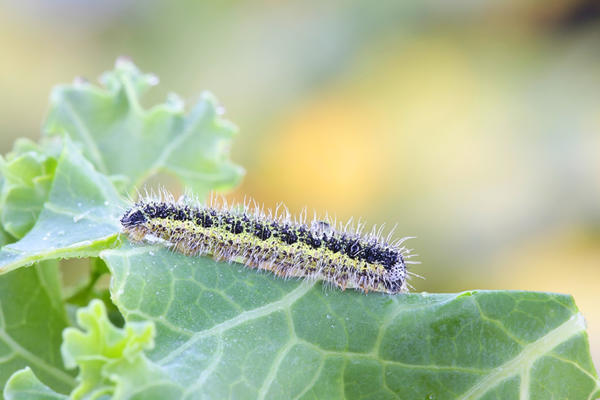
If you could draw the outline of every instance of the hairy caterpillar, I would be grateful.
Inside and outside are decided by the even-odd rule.
[[[212,200],[209,205],[189,204],[185,201],[174,201],[170,195],[164,193],[157,198],[148,197],[139,201],[126,211],[121,220],[123,229],[133,241],[158,240],[165,242],[179,252],[192,256],[210,254],[217,260],[236,261],[249,267],[270,271],[281,277],[299,277],[323,280],[342,289],[348,288],[397,294],[408,290],[407,277],[414,274],[407,271],[406,265],[417,263],[408,261],[411,250],[401,245],[408,237],[390,243],[391,232],[385,240],[381,235],[382,228],[363,235],[360,222],[357,228],[349,228],[350,222],[344,226],[331,221],[328,217],[324,220],[314,219],[307,225],[304,212],[299,218],[292,218],[286,209],[265,212],[257,206],[231,206]]]

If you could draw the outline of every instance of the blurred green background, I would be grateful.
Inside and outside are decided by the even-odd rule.
[[[471,289],[520,289],[572,293],[587,318],[595,363],[600,366],[600,4],[596,1],[471,0],[410,2],[392,1],[273,1],[172,2],[120,0],[99,2],[72,0],[4,0],[0,5],[0,143],[2,154],[10,149],[15,138],[22,136],[38,138],[51,87],[81,75],[93,80],[121,55],[129,55],[142,70],[156,73],[163,83],[146,98],[149,105],[162,100],[172,90],[191,103],[204,88],[215,93],[227,110],[226,116],[242,128],[232,150],[234,160],[247,168],[247,177],[232,198],[248,195],[270,207],[283,200],[294,212],[305,206],[346,219],[353,215],[374,224],[398,225],[397,236],[410,235],[422,263],[413,270],[427,279],[412,281],[417,290],[449,292]]]

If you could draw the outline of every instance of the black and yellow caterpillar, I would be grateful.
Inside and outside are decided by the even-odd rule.
[[[134,241],[161,240],[180,252],[190,256],[211,255],[217,260],[236,261],[252,268],[270,271],[283,278],[296,277],[323,280],[340,288],[355,288],[365,292],[374,291],[395,294],[408,291],[407,279],[409,275],[406,265],[414,262],[407,261],[412,251],[401,245],[408,237],[391,243],[381,237],[381,233],[374,230],[368,235],[361,234],[361,229],[349,229],[326,220],[314,219],[310,225],[303,222],[303,218],[293,220],[287,212],[280,215],[263,212],[258,208],[218,205],[192,205],[167,199],[140,200],[126,211],[121,220],[124,232]]]

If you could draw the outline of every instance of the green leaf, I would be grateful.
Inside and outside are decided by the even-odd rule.
[[[584,321],[570,296],[546,293],[487,291],[476,291],[459,294],[411,294],[394,296],[325,289],[320,283],[283,280],[234,264],[219,263],[205,257],[187,257],[161,247],[127,245],[122,248],[104,251],[101,255],[113,273],[111,288],[113,299],[128,321],[152,321],[157,326],[156,346],[147,355],[189,398],[276,399],[299,398],[455,399],[502,398],[590,398],[600,385],[590,357]]]
[[[47,142],[40,146],[27,139],[18,139],[12,152],[7,155],[5,160],[0,156],[0,172],[5,180],[0,193],[0,207],[1,211],[0,220],[5,231],[9,233],[16,238],[22,238],[33,226],[38,217],[43,205],[47,198],[53,178],[60,149],[55,142]]]
[[[62,351],[67,366],[71,368],[80,367],[80,372],[78,378],[80,384],[71,394],[71,399],[88,398],[95,398],[101,395],[110,395],[114,398],[130,398],[135,392],[138,396],[147,389],[158,390],[159,382],[166,379],[163,375],[161,370],[155,367],[146,358],[142,350],[154,347],[154,325],[148,322],[128,323],[124,329],[115,328],[109,321],[104,305],[100,300],[93,300],[89,306],[78,311],[78,322],[85,332],[75,328],[67,328],[64,333],[64,341]],[[164,393],[164,387],[159,390]]]
[[[9,380],[4,390],[4,397],[8,400],[51,400],[55,399],[59,400],[68,398],[68,396],[57,393],[41,382],[38,379],[30,368],[27,367],[14,373]]]
[[[103,303],[99,300],[93,300],[88,307],[80,309],[77,314],[78,324],[83,331],[77,328],[67,328],[63,334],[64,342],[61,349],[67,366],[71,368],[79,367],[78,384],[68,398],[73,399],[92,399],[101,398],[124,399],[176,399],[181,397],[181,390],[165,375],[164,370],[147,359],[142,350],[153,348],[155,331],[153,323],[149,322],[128,323],[123,329],[117,328],[110,323]],[[18,371],[7,384],[6,393],[15,398],[27,398],[26,394],[40,388],[40,383],[29,371]]]
[[[102,250],[113,245],[117,238],[120,227],[118,219],[123,210],[125,204],[108,178],[95,170],[90,162],[85,159],[69,139],[65,138],[64,147],[58,161],[50,192],[37,221],[33,228],[19,241],[5,246],[0,251],[0,274],[40,260],[72,257],[95,256]]]
[[[165,171],[174,174],[198,194],[202,195],[213,189],[223,189],[235,186],[243,173],[243,169],[229,161],[229,145],[236,130],[233,125],[219,117],[217,103],[212,95],[204,93],[187,117],[184,113],[182,101],[174,95],[169,96],[167,102],[146,110],[140,105],[140,96],[157,81],[156,77],[141,73],[134,64],[126,60],[118,60],[115,69],[104,74],[101,79],[104,86],[99,87],[83,82],[55,87],[51,96],[51,109],[45,125],[46,132],[51,136],[65,132],[75,141],[82,144],[85,156],[92,161],[98,171],[108,175],[124,175],[130,179],[129,189],[137,187],[147,178],[160,171]]]
[[[46,261],[29,268],[20,269],[9,274],[0,276],[0,386],[4,384],[13,372],[28,365],[41,378],[44,383],[61,392],[68,392],[74,387],[75,381],[71,373],[64,369],[59,347],[62,341],[61,334],[68,322],[61,298],[59,270],[56,261]]]
[[[0,225],[0,246],[4,246],[6,244],[10,243],[14,241],[14,238],[9,234],[5,231],[1,224]]]

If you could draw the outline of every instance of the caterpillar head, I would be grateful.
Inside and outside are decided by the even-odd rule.
[[[128,228],[134,228],[143,224],[147,221],[147,219],[143,212],[139,208],[134,207],[127,211],[120,221],[123,227],[127,229]]]

